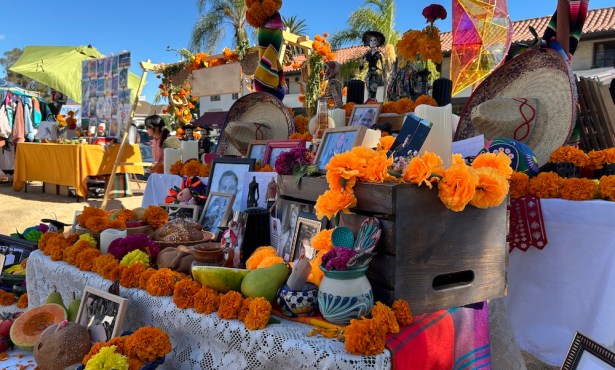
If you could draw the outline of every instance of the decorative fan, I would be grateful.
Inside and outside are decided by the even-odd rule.
[[[375,217],[371,217],[363,221],[360,228],[354,243],[353,249],[355,250],[356,254],[347,262],[347,267],[354,269],[366,266],[368,265],[375,253],[372,253],[380,238],[381,234],[381,228],[380,221]]]

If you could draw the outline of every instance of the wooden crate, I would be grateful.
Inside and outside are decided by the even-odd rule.
[[[379,184],[359,183],[354,187],[358,205],[354,215],[343,215],[340,223],[356,231],[367,216],[375,215],[382,221],[383,233],[376,250],[377,254],[370,264],[368,275],[374,291],[375,299],[390,304],[394,299],[401,298],[408,300],[414,313],[422,313],[479,302],[503,296],[507,291],[506,270],[508,251],[506,240],[507,226],[506,203],[494,208],[480,209],[469,206],[462,212],[453,212],[443,205],[437,195],[437,190],[410,184]],[[325,178],[303,178],[299,186],[295,186],[292,177],[279,176],[280,196],[314,202],[328,187]]]

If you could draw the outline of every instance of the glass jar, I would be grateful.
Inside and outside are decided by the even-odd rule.
[[[314,134],[313,139],[314,144],[319,144],[323,137],[325,131],[328,127],[329,122],[328,111],[327,99],[322,97],[317,100],[317,110],[316,117],[317,127]]]

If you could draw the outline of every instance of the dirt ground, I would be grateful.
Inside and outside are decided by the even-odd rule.
[[[15,192],[12,187],[12,183],[7,183],[0,183],[0,234],[7,235],[14,233],[16,229],[22,231],[28,227],[38,225],[43,218],[53,218],[66,223],[72,223],[76,211],[81,211],[86,206],[93,206],[100,207],[103,198],[89,198],[86,202],[82,199],[78,202],[76,198],[65,195],[57,195],[43,192],[42,182],[31,182],[28,186],[28,191]],[[135,208],[141,206],[143,192],[146,184],[141,181],[130,181],[133,196],[108,200],[106,209]]]

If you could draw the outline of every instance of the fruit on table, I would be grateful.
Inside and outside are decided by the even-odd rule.
[[[89,353],[91,340],[88,330],[84,326],[66,321],[51,325],[43,331],[34,346],[34,357],[36,362],[40,369],[49,370],[63,370],[74,364],[78,364]]]
[[[64,307],[54,303],[50,303],[35,307],[30,309],[18,317],[13,323],[10,329],[10,340],[18,347],[27,351],[33,351],[35,344],[43,331],[53,324],[57,324],[66,319],[66,312]]]
[[[248,270],[223,267],[213,266],[192,266],[192,273],[194,280],[207,287],[212,288],[222,293],[225,293],[231,290],[239,291],[241,287],[242,281],[248,273]]]
[[[9,267],[1,272],[7,275],[25,275],[26,273],[26,268],[20,264],[16,264]]]
[[[138,221],[139,220],[143,220],[143,217],[145,213],[146,209],[142,207],[139,207],[132,210],[132,211],[136,213]]]
[[[51,304],[51,303],[60,305],[67,313],[67,309],[63,302],[62,297],[60,293],[54,290],[54,291],[50,293],[47,297],[45,301],[45,304]]]
[[[249,297],[263,297],[273,303],[279,289],[285,282],[289,272],[288,266],[284,263],[279,263],[277,264],[263,268],[259,268],[251,271],[246,275],[241,284],[241,291],[244,296]]]
[[[7,338],[11,337],[10,336],[10,329],[14,321],[14,318],[10,316],[11,315],[7,316],[2,315],[1,317],[0,324],[0,336]]]
[[[74,292],[73,294],[73,299],[69,304],[67,310],[67,317],[70,322],[76,322],[78,311],[81,303],[81,299],[76,298]]]

